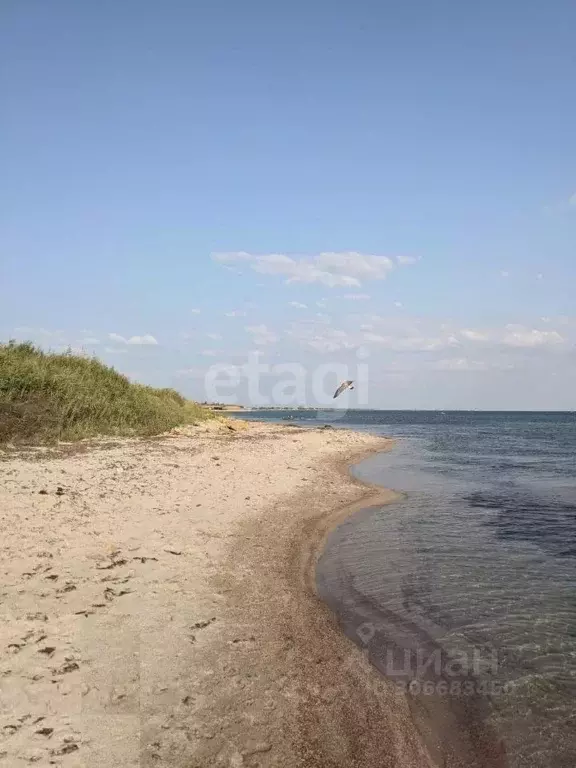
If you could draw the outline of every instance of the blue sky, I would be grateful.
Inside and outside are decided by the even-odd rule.
[[[96,354],[133,378],[203,399],[210,366],[225,364],[233,375],[228,397],[249,402],[245,365],[252,351],[267,366],[258,400],[273,399],[279,364],[302,365],[307,382],[294,399],[318,402],[312,382],[319,366],[341,365],[355,378],[359,361],[368,366],[369,389],[350,393],[345,404],[390,408],[576,408],[576,153],[574,149],[576,110],[575,6],[567,0],[546,3],[346,3],[194,2],[9,0],[3,4],[0,31],[2,77],[0,337],[30,339],[56,350],[68,345]],[[327,376],[327,392],[338,377],[341,368]]]

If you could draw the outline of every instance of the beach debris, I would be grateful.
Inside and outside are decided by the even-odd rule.
[[[123,558],[118,559],[112,559],[108,564],[104,565],[98,565],[97,568],[99,570],[106,570],[121,566],[126,564],[127,560]]]
[[[48,620],[48,616],[44,613],[38,612],[34,613],[30,613],[26,614],[26,619],[30,621],[36,620],[45,622]]]
[[[64,755],[78,750],[79,746],[73,740],[68,738],[69,739],[64,739],[64,745],[57,751],[52,751],[52,755]]]
[[[347,389],[354,389],[353,383],[354,384],[353,380],[347,380],[342,382],[333,395],[333,399],[337,398],[341,394]]]
[[[54,730],[53,728],[47,727],[43,727],[36,731],[37,734],[49,737],[51,736]]]
[[[152,556],[136,556],[131,559],[140,561],[141,563],[145,563],[148,561],[157,561],[157,558]]]
[[[177,556],[182,555],[182,551],[181,550],[169,549],[165,549],[166,552]]]
[[[216,617],[213,617],[207,620],[196,622],[193,626],[194,629],[202,629],[207,627],[212,623],[216,621]]]
[[[112,601],[116,597],[125,596],[123,595],[131,594],[132,590],[127,589],[121,590],[117,592],[113,589],[108,586],[104,591],[104,597],[108,602]],[[96,607],[100,607],[97,603],[92,605]]]
[[[74,658],[68,657],[65,663],[61,667],[52,670],[52,673],[56,675],[61,675],[69,673],[74,671],[79,670],[79,666],[77,662],[72,659]]]
[[[57,486],[55,493],[55,495],[60,496],[64,495],[65,491],[63,487],[59,486]],[[40,490],[37,492],[41,495],[49,495],[49,491],[44,488]]]
[[[125,565],[127,563],[127,559],[123,557],[120,549],[112,549],[107,556],[108,557],[96,565],[97,570],[109,570],[121,566]]]
[[[48,656],[52,656],[56,649],[55,647],[46,646],[46,647],[39,649],[39,651],[38,652]]]
[[[9,643],[7,647],[13,654],[18,653],[25,644],[25,643],[21,644],[17,643]]]

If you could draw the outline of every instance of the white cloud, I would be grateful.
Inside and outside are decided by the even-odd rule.
[[[561,344],[565,339],[556,331],[531,329],[519,324],[510,324],[502,328],[496,328],[484,330],[464,329],[458,331],[459,336],[469,341],[476,342],[490,342],[494,344],[502,344],[512,347],[523,347],[527,348]],[[541,318],[541,322],[550,322],[550,318]]]
[[[428,318],[392,313],[384,318],[377,315],[349,315],[342,318],[343,330],[321,322],[316,318],[290,324],[285,337],[305,349],[318,353],[339,354],[365,346],[371,349],[374,356],[372,364],[391,366],[396,360],[405,370],[454,371],[510,370],[522,361],[536,360],[538,352],[543,353],[547,350],[569,351],[574,348],[567,342],[568,332],[563,336],[550,325],[537,329],[520,325],[497,326],[482,328],[459,328],[457,324],[448,321],[437,322]],[[521,350],[530,350],[532,354],[518,355]]]
[[[576,192],[569,198],[568,203],[568,205],[576,208]]]
[[[485,370],[489,367],[486,362],[472,360],[465,358],[449,358],[436,361],[432,364],[432,369],[440,371],[474,371]]]
[[[123,344],[132,345],[158,345],[158,342],[153,335],[147,334],[140,336],[134,336],[127,338],[115,333],[109,333],[108,338],[112,341]]]
[[[289,306],[299,309],[307,309],[307,305],[299,302],[297,301],[291,301],[290,303],[289,301]]]
[[[255,271],[262,274],[285,276],[287,282],[320,283],[329,287],[342,286],[360,286],[362,280],[384,279],[394,269],[394,262],[387,257],[349,251],[343,252],[327,252],[295,258],[281,253],[256,254],[240,251],[241,252],[212,253],[212,260],[224,264],[243,262],[248,264]]]
[[[459,334],[466,339],[472,341],[486,341],[490,338],[486,333],[478,331],[471,329],[462,329]]]
[[[332,274],[341,275],[347,275],[353,278],[364,279],[384,279],[393,268],[393,262],[389,257],[349,252],[324,252],[315,257],[315,262],[320,269]]]
[[[410,265],[416,263],[419,259],[420,258],[412,256],[406,255],[402,255],[397,257],[397,261],[399,265]]]
[[[540,280],[543,279],[544,276],[543,273],[537,273],[536,275],[536,279]]]
[[[98,345],[101,343],[100,340],[94,337],[88,337],[83,339],[82,339],[80,343],[82,344],[91,345]]]
[[[245,317],[247,313],[245,311],[239,310],[235,310],[225,313],[226,318],[227,317]]]
[[[365,341],[377,343],[390,350],[394,351],[417,352],[427,352],[434,351],[453,346],[457,346],[459,342],[454,336],[450,335],[446,337],[404,336],[384,335],[370,332],[364,334]]]
[[[200,354],[204,356],[212,357],[216,357],[217,353],[213,350],[208,349],[206,350],[202,350]]]
[[[209,332],[205,335],[209,338],[215,340],[220,340],[222,339],[222,335],[218,333]]]
[[[194,308],[190,310],[191,315],[192,314],[196,314],[196,315],[201,313],[201,310],[197,308]]]
[[[506,326],[506,331],[502,339],[502,343],[508,346],[517,347],[524,347],[528,348],[549,345],[556,345],[564,342],[564,338],[556,331],[542,331],[535,329],[529,329],[519,325],[511,324]]]
[[[343,330],[336,329],[322,322],[314,323],[293,323],[287,333],[287,336],[295,341],[301,346],[307,349],[323,353],[355,348],[358,344],[353,335]]]
[[[510,277],[508,276],[510,275],[509,271],[505,270],[501,270],[500,272],[500,276],[504,278]]]
[[[363,334],[366,341],[379,343],[383,343],[391,339],[390,337],[386,337],[379,334],[376,334],[372,332],[368,332]],[[365,327],[371,327],[369,326],[362,326]]]
[[[257,345],[266,345],[276,343],[279,337],[273,332],[268,329],[266,325],[262,324],[257,326],[246,326],[245,330],[253,336],[253,343]]]
[[[367,317],[373,322],[359,326],[360,330],[365,332],[363,337],[366,342],[374,343],[393,351],[438,351],[442,349],[457,348],[467,342],[482,345],[485,349],[498,347],[502,345],[509,347],[526,348],[557,346],[563,345],[566,340],[558,331],[550,329],[546,330],[533,329],[519,324],[510,324],[504,327],[483,328],[479,329],[469,328],[458,329],[452,325],[444,323],[436,326],[418,318],[387,318],[374,315]]]
[[[320,308],[325,308],[327,304],[327,299],[323,298],[323,299],[316,301],[316,306]]]
[[[131,337],[127,340],[127,344],[132,345],[158,345],[158,342],[155,337],[149,334],[146,334],[142,336],[135,336]]]
[[[402,308],[403,307],[403,303],[399,301],[395,301],[394,304],[394,306],[398,308]]]
[[[349,294],[346,294],[342,297],[347,300],[359,301],[364,300],[368,300],[371,298],[370,295],[362,293],[353,293]]]

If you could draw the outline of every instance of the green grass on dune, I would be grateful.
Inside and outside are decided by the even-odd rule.
[[[30,343],[11,342],[0,345],[0,443],[40,444],[74,440],[101,435],[149,436],[164,432],[176,426],[214,417],[209,411],[186,399],[173,389],[158,389],[131,382],[124,376],[96,359],[68,353],[60,354],[45,352]]]

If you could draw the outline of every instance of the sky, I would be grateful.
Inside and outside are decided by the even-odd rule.
[[[0,11],[0,339],[31,340],[47,349],[92,353],[136,381],[176,388],[190,397],[248,404],[328,404],[341,378],[359,381],[338,403],[343,407],[467,409],[576,409],[576,99],[575,6],[570,0],[470,4],[458,2],[315,2],[98,0],[5,0]]]

